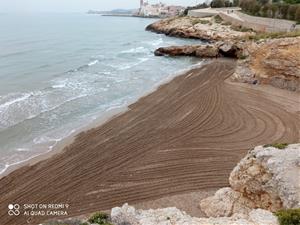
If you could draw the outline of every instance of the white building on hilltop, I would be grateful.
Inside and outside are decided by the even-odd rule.
[[[140,5],[139,14],[140,16],[151,17],[167,17],[179,15],[184,9],[184,7],[178,6],[168,6],[160,2],[156,4],[149,4],[148,1],[140,0]]]

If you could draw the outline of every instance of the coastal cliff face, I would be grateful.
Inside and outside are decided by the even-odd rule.
[[[232,78],[232,80],[243,82],[252,82],[256,80],[264,84],[269,84],[273,86],[294,91],[300,91],[300,36],[295,38],[286,38],[262,41],[263,42],[249,42],[245,47],[249,57],[246,60],[240,61],[236,71]]]
[[[184,38],[201,39],[201,40],[214,41],[234,39],[248,35],[249,35],[249,32],[243,32],[237,31],[233,29],[228,25],[220,21],[216,22],[215,18],[211,17],[207,18],[185,17],[177,17],[171,18],[161,20],[147,26],[146,30],[158,33],[162,33],[171,36]]]
[[[223,188],[216,192],[214,196],[205,199],[201,201],[200,206],[209,218],[196,218],[190,216],[176,208],[170,208],[151,210],[138,210],[126,204],[121,207],[113,208],[111,214],[112,222],[117,225],[125,224],[132,225],[164,225],[171,224],[182,225],[186,224],[193,225],[210,225],[215,224],[232,225],[236,224],[255,225],[278,225],[277,218],[271,213],[281,209],[296,208],[300,208],[300,185],[299,181],[300,167],[300,144],[293,144],[288,146],[258,146],[247,154],[233,170],[229,179],[230,187]]]

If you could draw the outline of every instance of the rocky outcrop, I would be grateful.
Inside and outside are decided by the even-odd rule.
[[[230,187],[221,189],[213,196],[201,201],[200,205],[202,210],[209,216],[230,216],[237,213],[247,214],[256,208],[262,208],[274,212],[281,209],[296,208],[300,207],[300,157],[300,144],[288,145],[285,149],[279,149],[275,147],[266,147],[260,146],[249,152],[234,169],[229,177]]]
[[[184,212],[176,208],[171,208],[143,210],[137,210],[133,207],[126,204],[121,207],[113,208],[111,213],[111,217],[113,224],[118,225],[180,225],[242,225],[278,225],[277,218],[271,213],[267,211],[261,209],[257,209],[253,210],[247,215],[240,214],[236,214],[231,217],[207,218],[198,218],[192,217],[188,215]]]
[[[174,17],[176,18],[171,18],[160,20],[146,27],[146,30],[158,33],[162,33],[171,36],[185,38],[197,39],[209,41],[215,41],[235,39],[242,36],[249,35],[249,32],[242,32],[234,30],[227,24],[223,23],[216,23],[213,17],[209,18],[204,18],[200,19],[195,17]]]
[[[219,56],[219,52],[218,48],[214,45],[195,45],[191,46],[188,45],[184,46],[178,46],[162,47],[157,49],[154,53],[157,56],[163,56],[167,55],[172,56],[190,56],[210,58],[214,58]]]
[[[248,42],[245,46],[246,51],[250,54],[246,60],[240,61],[235,73],[232,77],[233,81],[245,82],[252,83],[256,81],[263,84],[269,84],[276,87],[293,91],[300,91],[300,37],[295,38],[287,38],[268,40],[257,42]]]
[[[178,46],[162,47],[155,50],[154,54],[157,56],[164,56],[166,55],[171,56],[191,56],[203,58],[227,57],[233,58],[237,58],[241,57],[242,54],[243,56],[243,47],[238,42],[234,43],[226,42],[217,42],[213,44],[199,45],[192,45]]]

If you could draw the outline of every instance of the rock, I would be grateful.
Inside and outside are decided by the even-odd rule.
[[[243,47],[238,44],[237,42],[233,43],[234,42],[230,42],[226,41],[228,42],[221,42],[218,46],[220,56],[221,55],[225,57],[238,58],[239,56],[243,54]]]
[[[267,225],[277,224],[278,222],[276,217],[270,212],[265,210],[259,209],[254,209],[256,210],[252,210],[249,214],[249,217],[248,217],[250,221],[256,222],[256,224]]]
[[[258,82],[264,84],[269,84],[276,87],[293,91],[300,91],[300,37],[293,38],[287,38],[273,39],[257,42],[248,42],[244,44],[243,55],[247,55],[249,56],[247,60],[240,61],[235,73],[232,77],[232,80],[243,82],[252,83],[255,78]]]
[[[218,49],[213,45],[193,45],[191,46],[187,45],[185,46],[175,46],[158,48],[154,53],[157,56],[163,56],[167,55],[172,56],[190,56],[205,57],[210,58],[217,57],[218,55]]]
[[[252,151],[235,167],[230,176],[229,181],[232,189],[241,193],[248,198],[255,202],[256,206],[262,208],[272,211],[276,211],[283,208],[300,208],[300,181],[299,183],[300,168],[299,164],[300,160],[300,144],[293,144],[282,150],[272,147],[268,147],[258,146]]]
[[[237,192],[228,187],[229,188],[223,188],[217,191],[214,196],[210,197],[207,198],[201,201],[200,206],[207,216],[212,217],[217,217],[224,216],[226,217],[231,216],[236,213],[247,214],[254,208],[254,206],[253,202],[246,198],[244,198],[240,192]]]
[[[237,43],[229,42],[218,42],[214,44],[198,45],[190,45],[178,46],[162,47],[155,50],[154,54],[157,56],[163,56],[167,55],[172,56],[193,56],[203,58],[213,58],[222,56],[224,57],[237,58],[239,54],[240,55],[242,50],[241,49],[238,45]]]
[[[113,208],[111,211],[111,219],[114,224],[123,224],[121,225],[127,224],[134,225],[138,225],[140,224],[137,218],[135,218],[136,214],[136,211],[134,207],[127,205],[129,204],[124,204],[121,208],[117,207]]]
[[[296,208],[300,208],[300,184],[299,180],[300,168],[300,144],[292,144],[283,149],[278,149],[274,147],[267,147],[259,146],[248,153],[232,171],[229,179],[230,187],[221,189],[216,192],[214,196],[202,200],[200,204],[201,209],[209,216],[217,217],[220,216],[230,216],[235,213],[248,214],[252,209],[259,208],[265,209],[274,212],[281,209]]]
[[[192,217],[188,215],[184,212],[174,207],[154,210],[153,209],[147,210],[138,210],[126,204],[121,207],[113,208],[112,211],[111,216],[113,224],[118,225],[242,225],[278,225],[277,218],[271,213],[267,211],[261,209],[257,209],[253,210],[249,213],[249,216],[240,214],[235,214],[231,217],[207,218],[200,218]]]

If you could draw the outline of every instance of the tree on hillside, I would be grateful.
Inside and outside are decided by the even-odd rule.
[[[299,22],[300,22],[300,7],[298,7],[295,14],[295,20]]]
[[[300,0],[285,0],[283,1],[289,4],[300,4]]]
[[[238,5],[239,7],[239,0],[233,0],[233,6],[237,7]]]
[[[287,19],[288,12],[289,6],[288,4],[280,4],[279,7],[279,18],[283,19]]]
[[[195,6],[189,7],[188,7],[184,10],[183,15],[187,15],[189,10],[200,9],[204,8],[208,8],[210,6],[206,3],[201,3],[203,4],[199,4]]]
[[[287,18],[291,20],[294,20],[296,15],[296,12],[298,7],[295,5],[290,5],[288,11],[288,13]]]
[[[225,7],[225,1],[223,0],[212,0],[211,5],[212,8],[218,8]]]

